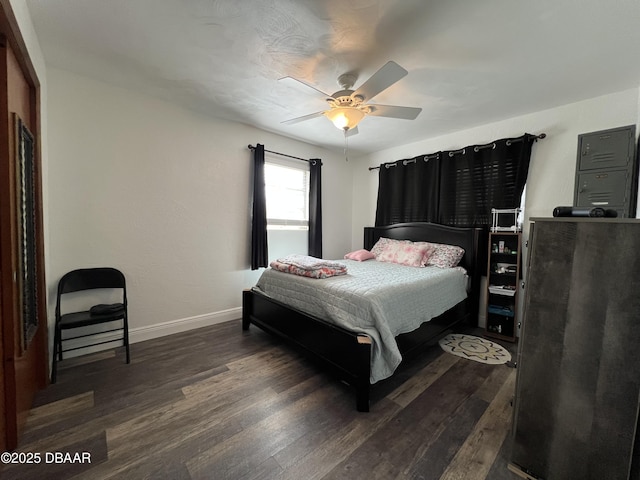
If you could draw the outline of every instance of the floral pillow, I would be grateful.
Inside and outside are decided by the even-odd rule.
[[[361,249],[346,254],[343,258],[359,261],[364,261],[374,259],[375,255],[371,252],[365,249]]]
[[[427,246],[429,247],[428,254],[424,259],[423,257],[423,266],[429,266],[428,263],[429,258],[436,250],[439,245],[439,244],[428,242],[414,242],[415,245],[423,246]]]
[[[387,245],[412,244],[413,242],[406,240],[401,240],[393,239],[382,237],[380,237],[376,244],[372,247],[371,251],[377,259],[382,253],[382,252]]]
[[[371,252],[376,258],[377,259],[381,254],[387,244],[393,242],[397,242],[397,240],[393,240],[388,238],[382,237],[379,238],[379,239],[374,245],[371,250]]]
[[[435,249],[426,261],[426,266],[435,266],[441,268],[452,268],[458,265],[464,255],[465,251],[464,249],[458,246],[439,244],[432,244],[435,248]]]
[[[421,267],[425,266],[425,262],[434,250],[432,246],[424,244],[420,245],[408,241],[402,242],[388,242],[383,248],[379,256],[375,257],[378,261],[387,262],[416,267]]]

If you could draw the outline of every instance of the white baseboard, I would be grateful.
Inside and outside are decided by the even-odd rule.
[[[148,326],[132,328],[129,329],[129,340],[131,344],[166,336],[203,327],[240,319],[242,315],[242,307],[231,309],[174,320]],[[88,339],[84,338],[65,341],[65,348],[72,348],[79,347],[79,349],[65,353],[65,358],[71,358],[114,348],[122,345],[121,332],[112,332],[98,333]],[[81,347],[96,341],[111,342],[95,346]]]
[[[129,339],[130,343],[135,343],[161,337],[194,329],[217,324],[233,320],[240,319],[242,315],[242,307],[237,307],[231,309],[174,320],[148,326],[133,328],[129,328]]]

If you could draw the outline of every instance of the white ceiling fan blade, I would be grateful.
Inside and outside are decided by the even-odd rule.
[[[366,102],[375,96],[401,79],[409,73],[406,70],[393,61],[389,61],[375,73],[351,95],[354,96],[361,96]]]
[[[292,77],[286,76],[278,79],[278,81],[288,86],[292,87],[309,94],[313,93],[315,96],[318,93],[327,99],[332,96],[307,83],[301,80]],[[315,93],[312,92],[308,89],[311,89],[315,91]]]
[[[303,116],[294,118],[292,119],[281,122],[283,124],[294,124],[311,119],[324,115],[324,111],[319,111],[321,112],[317,112]]]
[[[366,105],[371,108],[368,115],[413,120],[419,115],[423,108],[386,105],[379,105]]]
[[[358,128],[357,126],[347,130],[346,135],[348,137],[350,137],[358,134],[359,133]]]

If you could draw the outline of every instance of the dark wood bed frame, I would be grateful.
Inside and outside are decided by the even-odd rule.
[[[243,295],[242,329],[247,331],[251,323],[270,333],[275,335],[298,347],[304,352],[322,363],[342,380],[355,387],[357,411],[369,412],[371,339],[366,335],[348,330],[317,317],[311,316],[253,290],[244,290]],[[482,256],[486,254],[486,244],[480,245],[484,236],[481,228],[458,228],[429,223],[403,223],[382,227],[365,227],[364,232],[364,248],[370,249],[380,237],[458,245],[465,249],[465,254],[460,263],[468,272],[471,282],[468,298],[443,314],[425,323],[415,331],[397,336],[396,340],[404,361],[410,356],[434,341],[461,323],[477,322],[479,304],[480,278],[486,267]]]

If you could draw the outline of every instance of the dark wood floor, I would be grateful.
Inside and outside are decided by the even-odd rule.
[[[445,354],[436,345],[399,370],[393,378],[373,386],[371,413],[357,413],[352,389],[326,375],[313,364],[256,327],[242,333],[240,321],[235,321],[132,345],[132,364],[126,365],[122,354],[101,354],[63,362],[57,383],[39,393],[18,451],[41,454],[41,464],[3,466],[0,474],[3,479],[125,478],[130,479],[314,479],[407,479],[514,480],[519,478],[507,469],[515,369],[502,365],[486,365]],[[56,452],[80,453],[90,452],[91,463],[47,463]]]

